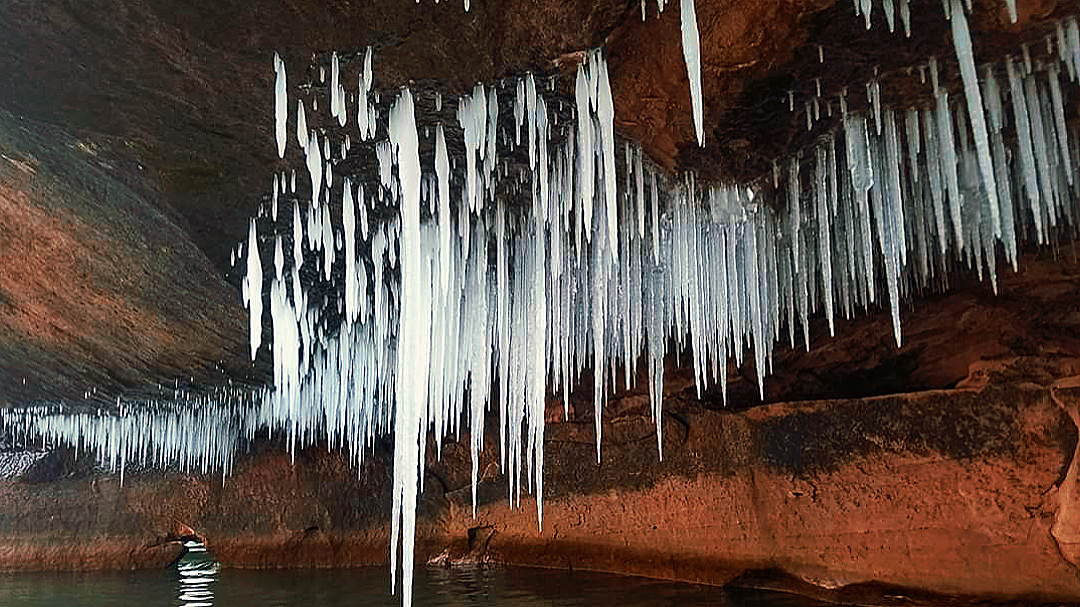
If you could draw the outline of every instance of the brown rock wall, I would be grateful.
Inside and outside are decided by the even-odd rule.
[[[431,460],[419,511],[417,559],[445,563],[476,561],[616,572],[722,585],[747,570],[776,569],[823,588],[875,582],[947,593],[1074,600],[1080,597],[1080,577],[1074,564],[1076,493],[1071,487],[1078,430],[1062,405],[1062,390],[1026,384],[859,399],[775,404],[735,413],[697,410],[665,420],[665,459],[658,462],[650,419],[635,413],[609,420],[601,465],[596,464],[590,423],[552,422],[547,433],[543,525],[539,528],[534,499],[524,494],[518,508],[509,508],[505,476],[492,471],[494,431],[482,459],[477,515],[473,519],[466,462],[459,457],[468,441],[447,443],[442,461]],[[263,445],[241,458],[230,477],[149,473],[129,475],[122,488],[114,477],[94,474],[34,483],[13,479],[0,483],[0,568],[110,568],[154,565],[178,524],[192,526],[226,567],[324,567],[382,563],[388,558],[389,480],[386,460],[377,454],[357,473],[344,454],[312,448],[298,453],[294,464],[277,446]]]

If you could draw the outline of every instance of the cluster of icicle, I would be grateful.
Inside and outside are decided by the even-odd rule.
[[[413,516],[428,430],[439,440],[468,420],[473,452],[481,449],[487,407],[499,412],[501,459],[515,503],[523,484],[534,493],[541,521],[543,422],[546,391],[564,398],[583,372],[592,370],[598,458],[604,397],[618,380],[630,386],[641,358],[648,374],[659,447],[663,357],[670,349],[691,346],[696,387],[725,383],[727,364],[751,351],[760,383],[771,366],[771,345],[784,336],[794,345],[798,326],[809,348],[809,316],[822,310],[832,331],[837,310],[847,316],[887,298],[899,344],[901,298],[918,290],[943,286],[950,266],[959,260],[994,282],[998,246],[1014,267],[1021,238],[1044,242],[1057,224],[1077,225],[1072,167],[1077,165],[1076,134],[1067,132],[1058,62],[1015,61],[984,67],[978,80],[963,8],[954,0],[951,18],[959,68],[965,87],[964,103],[950,103],[933,60],[928,67],[935,107],[898,112],[881,106],[876,82],[870,85],[872,105],[866,113],[848,112],[842,98],[840,128],[822,138],[805,158],[789,158],[774,185],[787,196],[780,215],[761,203],[755,186],[697,186],[691,177],[675,184],[657,175],[634,146],[616,144],[606,64],[594,51],[576,75],[576,122],[557,138],[532,75],[516,86],[512,136],[499,138],[499,89],[479,86],[459,103],[466,155],[453,199],[444,129],[435,124],[433,165],[421,166],[411,93],[403,89],[389,114],[378,150],[380,187],[374,193],[343,179],[341,191],[333,186],[330,160],[309,142],[305,148],[315,190],[304,210],[294,201],[293,224],[276,227],[270,293],[277,391],[270,394],[295,437],[312,437],[320,431],[359,454],[378,432],[391,431],[395,438],[394,533],[407,575],[411,568]],[[287,269],[280,252],[290,230],[297,248],[306,214],[329,262],[344,252],[344,326],[332,338],[320,334],[316,307],[309,306],[295,272],[302,255]],[[528,145],[525,212],[495,195],[501,145]],[[376,225],[363,215],[388,199],[401,210],[396,220]],[[1062,43],[1056,55],[1075,82],[1077,45]],[[341,196],[343,238],[335,238],[328,200]],[[1068,42],[1075,21],[1063,22],[1061,40]],[[248,259],[261,245],[253,226]],[[1009,149],[1003,132],[1011,126],[1018,136]]]
[[[39,445],[44,448],[67,445],[79,452],[92,452],[107,469],[118,472],[123,484],[125,471],[132,465],[174,469],[205,473],[229,470],[242,437],[251,437],[259,422],[257,403],[249,391],[219,391],[210,396],[190,396],[177,393],[175,398],[164,400],[117,401],[115,411],[92,410],[85,406],[66,411],[62,405],[36,405],[28,408],[0,410],[0,423],[12,436],[28,446]]]
[[[868,83],[869,108],[850,112],[841,94],[839,123],[808,150],[777,163],[772,184],[701,185],[690,176],[674,181],[656,170],[635,145],[617,143],[606,62],[599,51],[590,52],[576,73],[573,121],[559,125],[535,76],[496,86],[479,86],[459,100],[457,115],[465,157],[451,157],[444,124],[418,124],[412,92],[402,88],[387,111],[374,94],[370,48],[350,92],[337,54],[330,57],[329,127],[310,128],[303,98],[290,105],[284,62],[275,56],[275,130],[279,157],[295,144],[302,170],[275,175],[271,199],[233,259],[247,264],[242,296],[251,313],[251,356],[258,356],[268,313],[275,382],[251,411],[232,425],[234,435],[251,438],[260,427],[286,436],[291,449],[320,440],[349,449],[359,461],[378,435],[394,436],[393,573],[400,553],[405,605],[410,604],[415,510],[428,432],[438,440],[469,428],[475,482],[487,411],[498,412],[500,459],[515,505],[523,488],[532,491],[541,521],[545,396],[558,395],[566,412],[570,391],[584,372],[591,372],[599,459],[603,401],[616,383],[630,387],[645,364],[660,449],[664,356],[690,346],[696,389],[726,384],[728,364],[752,355],[761,392],[777,340],[809,346],[809,319],[822,312],[832,333],[836,318],[887,302],[900,345],[900,302],[914,292],[945,287],[949,269],[964,263],[995,284],[998,253],[1015,267],[1020,242],[1046,242],[1063,228],[1080,225],[1075,185],[1079,137],[1065,124],[1063,85],[1075,86],[1080,69],[1080,38],[1074,17],[1061,22],[1046,54],[1034,58],[1026,46],[1019,57],[976,70],[963,5],[947,0],[965,100],[949,100],[934,59],[927,65],[934,106],[895,111],[881,106],[879,83]],[[182,429],[213,427],[213,420],[123,424],[106,415],[49,423],[7,416],[6,424],[95,449],[115,465],[136,459],[227,468],[236,440],[195,432],[180,442]],[[335,167],[364,153],[374,156],[377,175],[335,174]],[[516,171],[501,159],[525,153],[528,165]],[[770,191],[784,200],[765,205]],[[870,1],[855,6],[869,16]]]

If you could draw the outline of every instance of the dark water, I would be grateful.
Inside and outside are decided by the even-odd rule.
[[[155,607],[397,607],[401,598],[390,593],[388,567],[337,570],[316,570],[254,571],[222,569],[208,555],[190,553],[174,569],[120,573],[38,573],[0,574],[0,604],[4,607],[91,607],[138,606]],[[582,607],[587,606],[689,606],[722,605],[730,607],[809,607],[820,603],[786,594],[742,591],[734,595],[724,589],[602,574],[519,568],[484,567],[450,568],[421,567],[415,572],[414,603],[417,607],[430,606]]]

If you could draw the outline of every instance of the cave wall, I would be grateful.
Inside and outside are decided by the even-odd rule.
[[[509,507],[505,476],[498,472],[497,430],[492,427],[481,463],[476,517],[472,516],[467,437],[446,443],[438,460],[431,443],[418,524],[417,559],[437,564],[484,562],[612,572],[712,584],[724,584],[748,570],[776,569],[820,587],[835,588],[871,581],[938,592],[1063,600],[1080,598],[1080,573],[1075,567],[1080,502],[1076,495],[1077,390],[1065,384],[1012,383],[880,397],[776,404],[735,412],[697,408],[664,416],[664,461],[658,460],[652,419],[628,406],[606,418],[602,461],[596,465],[591,421],[552,421],[547,429],[543,526],[538,528],[535,501],[526,493],[516,508]],[[122,487],[117,476],[94,472],[69,453],[63,461],[41,460],[24,477],[0,481],[0,569],[105,569],[168,564],[180,535],[202,535],[214,556],[229,567],[335,567],[386,563],[389,553],[389,451],[376,452],[358,471],[344,453],[314,447],[297,453],[294,463],[280,445],[259,441],[228,476],[129,471]]]
[[[881,28],[865,34],[847,2],[699,2],[706,88],[707,146],[695,147],[675,6],[641,23],[636,3],[518,2],[463,11],[458,3],[418,6],[393,0],[365,3],[220,3],[194,8],[169,2],[17,0],[0,5],[0,106],[0,176],[0,404],[9,405],[46,397],[79,399],[91,385],[123,386],[188,376],[193,384],[265,377],[265,368],[251,368],[229,254],[282,164],[272,154],[270,55],[280,50],[294,78],[313,78],[313,53],[374,45],[377,84],[387,91],[417,78],[451,93],[526,70],[571,75],[582,50],[607,43],[619,130],[671,171],[692,168],[709,177],[759,177],[770,158],[803,142],[799,118],[787,112],[783,93],[823,75],[829,87],[861,84],[875,64],[890,70],[948,48],[937,1],[927,2],[914,41],[890,43]],[[493,439],[483,457],[477,517],[471,515],[466,436],[432,455],[421,505],[419,555],[439,563],[483,561],[611,571],[720,584],[748,569],[777,568],[824,588],[874,581],[952,592],[1078,600],[1077,549],[1076,395],[1067,379],[1080,374],[1080,320],[1075,246],[1069,243],[1052,250],[1027,251],[1019,274],[1004,272],[998,296],[960,274],[947,295],[925,294],[904,308],[905,346],[894,348],[887,314],[877,311],[840,323],[838,338],[827,338],[821,318],[813,322],[813,352],[779,348],[760,408],[752,369],[731,367],[727,405],[715,391],[696,397],[688,373],[669,361],[661,462],[641,389],[620,392],[607,407],[602,462],[594,463],[590,399],[574,397],[569,421],[553,397],[546,436],[544,526],[538,529],[531,497],[510,509]],[[230,567],[333,566],[385,563],[389,548],[389,445],[381,444],[359,471],[344,453],[314,448],[290,457],[278,443],[256,442],[229,476],[130,471],[125,483],[59,451],[24,476],[0,480],[0,569],[80,569],[160,566],[176,558],[188,529],[205,537],[217,557]],[[981,52],[1025,38],[986,3],[977,3]],[[1075,3],[1021,2],[1022,26],[1072,9]],[[889,94],[902,101],[912,91],[901,74]],[[817,65],[816,45],[828,41],[829,65]]]

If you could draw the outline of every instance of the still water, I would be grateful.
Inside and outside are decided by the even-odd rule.
[[[401,598],[389,593],[388,567],[334,570],[285,570],[279,571],[222,569],[206,552],[192,552],[170,570],[117,573],[38,573],[0,574],[0,604],[4,607],[323,607],[398,607]],[[419,567],[414,578],[414,606],[463,606],[548,607],[700,605],[735,607],[805,607],[820,604],[790,595],[758,592],[733,594],[723,589],[602,574],[519,568],[483,567],[451,568]]]

